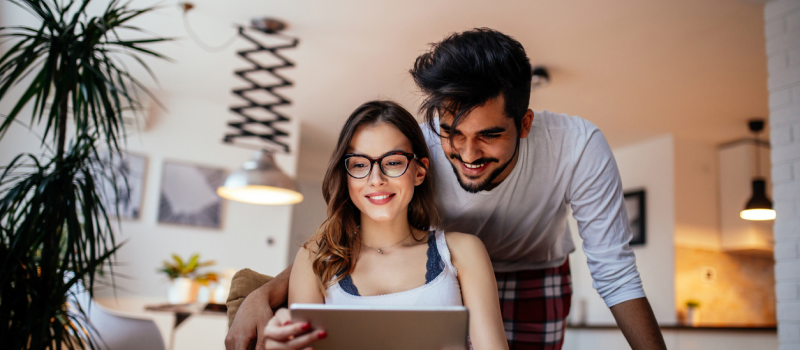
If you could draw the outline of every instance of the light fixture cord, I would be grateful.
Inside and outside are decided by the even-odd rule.
[[[188,9],[185,9],[182,16],[185,29],[189,35],[191,39],[197,43],[203,50],[213,53],[221,52],[231,45],[236,39],[238,35],[234,34],[228,41],[223,44],[219,46],[214,47],[207,44],[201,40],[191,27],[188,20]]]
[[[755,144],[756,170],[756,178],[760,178],[760,146],[759,133],[757,130],[755,133]]]

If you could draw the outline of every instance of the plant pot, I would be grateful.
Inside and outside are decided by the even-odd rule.
[[[168,292],[168,302],[171,304],[182,304],[194,302],[196,289],[193,280],[185,277],[181,277],[171,280]]]
[[[698,326],[699,324],[700,316],[699,309],[696,307],[689,307],[687,308],[686,317],[686,324],[689,326]]]

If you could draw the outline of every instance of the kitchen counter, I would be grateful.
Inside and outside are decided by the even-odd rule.
[[[740,325],[730,326],[718,326],[702,325],[698,326],[676,325],[660,325],[659,328],[663,330],[677,330],[700,331],[734,331],[739,332],[743,331],[764,332],[777,332],[777,326],[744,326]],[[605,330],[613,330],[620,329],[615,325],[567,325],[567,329]]]
[[[735,350],[778,349],[777,327],[747,327],[739,325],[733,326],[702,326],[694,327],[682,325],[660,325],[661,330],[668,349],[673,350]],[[580,350],[584,349],[601,350],[609,350],[630,349],[622,333],[616,325],[568,325],[565,334],[563,350]]]

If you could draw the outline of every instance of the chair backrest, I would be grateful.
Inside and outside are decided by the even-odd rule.
[[[138,350],[142,349],[153,350],[165,350],[164,342],[160,332],[154,321],[150,319],[124,316],[109,310],[100,305],[93,300],[89,300],[88,293],[83,292],[77,294],[77,301],[88,315],[89,319],[99,334],[106,349],[113,350]]]

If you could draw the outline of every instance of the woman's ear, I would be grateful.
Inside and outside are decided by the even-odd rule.
[[[419,165],[416,166],[415,180],[415,186],[418,186],[424,182],[427,173],[427,169],[429,166],[429,159],[427,158],[421,158],[416,160],[424,165],[424,167]]]

